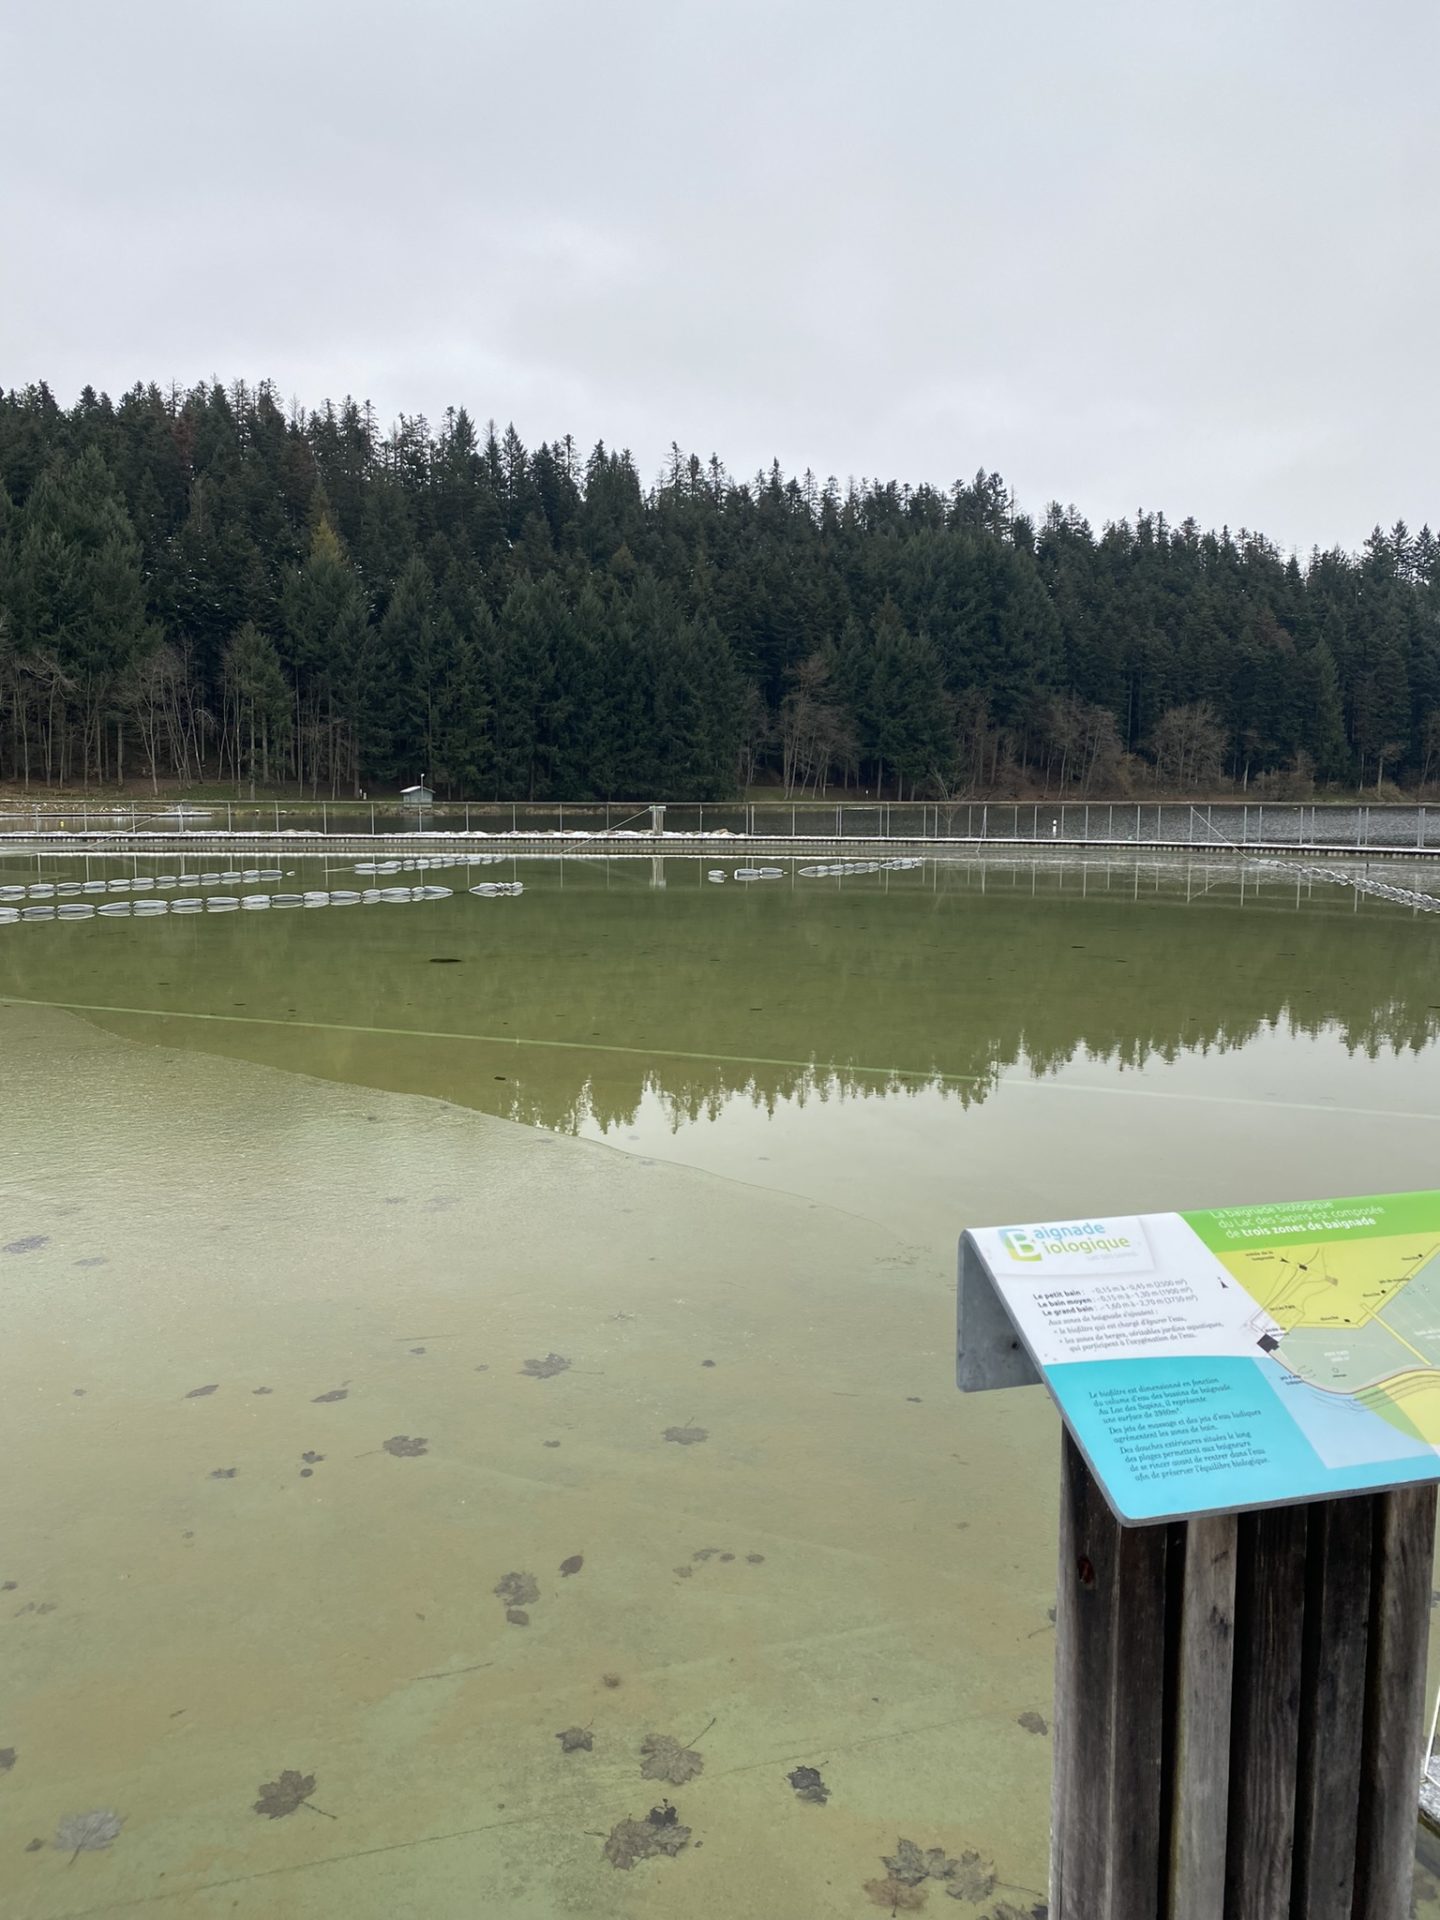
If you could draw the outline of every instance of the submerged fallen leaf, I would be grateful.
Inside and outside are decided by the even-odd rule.
[[[584,1564],[583,1555],[575,1554],[562,1561],[559,1571],[562,1576],[572,1576],[580,1571]]]
[[[238,1473],[238,1467],[229,1467],[212,1470],[209,1476],[212,1479],[234,1479]]]
[[[798,1799],[815,1804],[825,1804],[828,1800],[829,1792],[818,1769],[801,1765],[786,1776]]]
[[[895,1856],[883,1857],[883,1863],[892,1878],[914,1886],[927,1878],[943,1881],[950,1880],[961,1863],[948,1857],[941,1847],[922,1851],[915,1843],[902,1838],[897,1841],[897,1850]]]
[[[17,1750],[13,1747],[0,1748],[0,1773],[8,1772],[14,1767],[17,1757]]]
[[[494,1594],[508,1606],[519,1607],[537,1602],[540,1597],[540,1589],[535,1576],[528,1572],[510,1572],[503,1576],[493,1589]]]
[[[637,1861],[658,1855],[674,1857],[690,1839],[691,1829],[677,1822],[658,1826],[649,1820],[626,1819],[615,1824],[605,1842],[604,1855],[616,1869],[630,1870]]]
[[[1022,1728],[1037,1735],[1045,1735],[1048,1731],[1047,1721],[1036,1711],[1026,1711],[1018,1716],[1017,1724]]]
[[[96,1851],[108,1848],[119,1835],[123,1824],[123,1817],[109,1809],[97,1809],[86,1812],[66,1815],[58,1823],[53,1845],[56,1850],[70,1853],[73,1861],[81,1851]]]
[[[26,1845],[24,1850],[29,1853],[41,1851],[44,1847],[45,1843],[43,1839],[37,1836],[31,1839]]]
[[[554,1736],[560,1743],[564,1753],[593,1750],[593,1734],[589,1728],[569,1727]]]
[[[997,1875],[995,1867],[974,1850],[966,1850],[953,1865],[953,1870],[946,1883],[946,1892],[949,1897],[977,1904],[988,1898],[997,1885]]]
[[[207,1397],[217,1391],[219,1383],[210,1383],[189,1391],[184,1397],[191,1398]]]
[[[642,1777],[664,1781],[670,1784],[683,1785],[703,1771],[704,1757],[669,1735],[648,1734],[641,1743]]]
[[[569,1359],[552,1351],[542,1359],[526,1359],[522,1366],[521,1373],[526,1376],[536,1378],[548,1378],[567,1370],[571,1364]]]
[[[261,1784],[254,1811],[273,1820],[290,1815],[304,1804],[309,1810],[321,1815],[324,1811],[308,1804],[316,1788],[316,1775],[303,1774],[296,1770],[284,1770],[275,1781]],[[335,1815],[324,1815],[333,1819]]]
[[[695,1570],[691,1564],[682,1564],[676,1566],[673,1570],[677,1577],[684,1579],[692,1578]]]
[[[348,1390],[343,1388],[329,1391],[313,1398],[312,1404],[328,1404],[342,1401],[348,1398]]]
[[[427,1438],[396,1435],[382,1442],[383,1449],[395,1457],[418,1457],[426,1454],[428,1447]]]
[[[508,1623],[516,1626],[527,1627],[530,1623],[530,1615],[523,1607],[508,1607],[505,1616]]]
[[[687,1446],[701,1442],[708,1438],[708,1430],[695,1426],[676,1426],[665,1429],[663,1436],[664,1440]]]
[[[863,1883],[863,1889],[875,1905],[884,1908],[892,1914],[922,1910],[925,1903],[927,1889],[922,1885],[913,1885],[892,1877],[884,1879],[873,1879]]]

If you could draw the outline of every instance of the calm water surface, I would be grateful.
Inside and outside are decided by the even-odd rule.
[[[1039,1390],[960,1401],[952,1386],[954,1238],[967,1222],[1434,1185],[1440,1141],[1440,923],[1381,903],[1216,864],[967,862],[837,878],[712,883],[707,863],[643,858],[385,876],[454,887],[443,900],[0,925],[0,1440],[8,1467],[0,1488],[0,1705],[0,1899],[7,1914],[473,1915],[862,1915],[899,1836],[973,1859],[957,1914],[1030,1913],[1046,1879],[1056,1423]],[[612,1866],[604,1836],[669,1798],[693,1837],[678,1855]],[[10,861],[0,883],[178,871],[172,863]],[[74,1860],[51,1844],[63,1816],[95,1808],[124,1816],[118,1839]],[[693,1740],[704,1769],[680,1784],[644,1775],[646,1735]],[[351,864],[292,861],[272,889],[363,888]],[[286,1771],[316,1778],[310,1801],[272,1820],[254,1802]],[[786,1775],[819,1767],[829,1803],[799,1801]],[[468,884],[514,875],[520,898],[471,898]],[[196,898],[267,890],[255,884],[186,888]]]

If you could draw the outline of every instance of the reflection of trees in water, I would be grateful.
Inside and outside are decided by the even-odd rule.
[[[657,1054],[632,1064],[611,1056],[599,1065],[583,1052],[549,1058],[543,1082],[513,1088],[501,1110],[514,1119],[573,1133],[585,1122],[609,1131],[633,1124],[646,1095],[660,1100],[673,1130],[716,1116],[735,1098],[772,1113],[778,1105],[892,1099],[937,1092],[966,1106],[983,1101],[1003,1075],[1019,1070],[1040,1078],[1087,1059],[1123,1071],[1238,1050],[1267,1032],[1334,1037],[1350,1055],[1417,1054],[1440,1039],[1440,995],[1435,968],[1440,942],[1394,925],[1347,929],[1345,940],[1329,944],[1318,929],[1279,928],[1231,943],[1188,938],[1199,919],[1168,941],[1122,961],[1096,961],[1108,976],[1078,990],[1073,971],[1041,961],[985,994],[974,1030],[952,1027],[941,1039],[872,1028],[870,1046],[827,1058],[817,1044],[812,1064],[776,1065],[739,1059],[698,1062]],[[838,985],[834,1002],[812,989],[808,1011],[818,1037],[858,1011]],[[883,1068],[870,1064],[887,1041],[907,1066]]]
[[[1136,898],[1134,868],[1108,862],[1083,899],[1073,871],[1058,892],[1055,872],[992,862],[828,883],[708,888],[692,862],[667,861],[669,886],[652,889],[649,863],[525,865],[526,896],[514,902],[447,901],[394,913],[264,915],[147,926],[15,929],[0,947],[0,994],[224,1014],[244,1009],[236,1025],[175,1024],[165,1039],[275,1059],[274,1020],[296,1019],[292,1064],[347,1080],[428,1093],[557,1130],[625,1129],[648,1097],[661,1101],[675,1130],[743,1099],[759,1110],[940,1092],[964,1105],[983,1100],[1003,1074],[1047,1074],[1088,1059],[1121,1070],[1236,1049],[1269,1031],[1333,1036],[1352,1054],[1415,1053],[1440,1037],[1440,925],[1383,903],[1342,901],[1328,888],[1297,910],[1293,888],[1269,881],[1238,910],[1235,878],[1187,905],[1185,874],[1147,872]]]

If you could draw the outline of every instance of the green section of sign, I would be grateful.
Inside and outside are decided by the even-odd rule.
[[[1263,1205],[1185,1213],[1181,1216],[1207,1247],[1217,1253],[1289,1245],[1317,1236],[1329,1241],[1440,1233],[1440,1190]]]

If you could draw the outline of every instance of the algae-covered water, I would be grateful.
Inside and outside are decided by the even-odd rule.
[[[141,1912],[204,1916],[864,1915],[901,1837],[964,1864],[927,1902],[961,1916],[1033,1911],[1046,1877],[1057,1424],[1039,1389],[963,1399],[953,1389],[953,1241],[967,1222],[1434,1185],[1440,1138],[1440,924],[1389,905],[1216,866],[983,862],[740,884],[688,859],[643,859],[401,874],[455,890],[445,898],[0,924],[0,1912],[35,1920]],[[617,1868],[605,1837],[669,1801],[689,1843]],[[0,883],[178,875],[174,863],[11,862]],[[272,887],[332,894],[371,884],[340,863],[291,863]],[[103,1810],[123,1822],[104,1845],[56,1847],[65,1817]],[[801,1799],[788,1775],[818,1769],[829,1800]],[[471,897],[471,883],[519,878],[522,895]],[[196,880],[200,901],[264,890]],[[681,1743],[671,1780],[647,1735]]]

